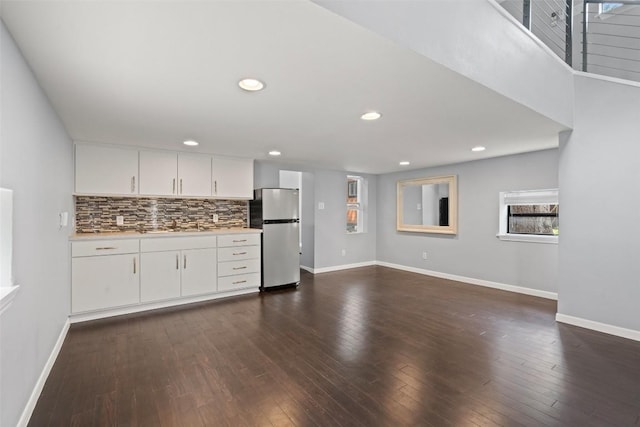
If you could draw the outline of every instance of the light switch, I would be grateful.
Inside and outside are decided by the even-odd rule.
[[[60,228],[65,227],[68,225],[68,212],[61,212],[59,215],[59,220],[60,220],[59,224]]]

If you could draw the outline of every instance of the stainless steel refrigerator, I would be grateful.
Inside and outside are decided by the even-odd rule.
[[[299,208],[299,189],[264,188],[254,190],[254,199],[250,203],[250,227],[262,229],[262,283],[261,290],[283,286],[298,285],[300,281]]]

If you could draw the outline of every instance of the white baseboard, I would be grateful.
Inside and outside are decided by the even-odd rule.
[[[77,323],[111,317],[170,307],[194,303],[247,294],[260,292],[258,288],[251,288],[212,294],[204,295],[157,302],[153,303],[147,303],[111,309],[84,313],[70,314],[70,323]]]
[[[612,325],[589,320],[559,313],[556,313],[556,321],[604,333],[637,341],[640,341],[640,331],[625,328]]]
[[[25,408],[24,409],[18,422],[17,427],[25,427],[27,426],[44,386],[54,364],[61,349],[68,332],[70,325],[69,319],[67,319],[63,327],[47,361],[36,383]]]
[[[407,266],[385,262],[377,261],[377,265],[416,273],[465,283],[503,290],[523,294],[549,299],[553,300],[557,300],[558,296],[557,293],[512,285],[461,276]]]
[[[327,267],[312,269],[314,271],[309,271],[314,274],[318,274],[323,273],[336,271],[349,269],[361,267],[372,266],[376,265],[378,263],[375,261],[368,261],[364,262],[349,264],[339,265],[335,266]]]
[[[314,274],[314,270],[313,268],[301,265],[300,264],[300,268],[304,270],[309,272],[310,273]]]

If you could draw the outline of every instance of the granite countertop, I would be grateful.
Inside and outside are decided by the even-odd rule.
[[[182,237],[205,236],[212,236],[228,234],[249,234],[262,233],[262,229],[250,228],[222,228],[218,229],[213,229],[198,231],[149,231],[141,232],[132,230],[130,231],[122,231],[86,233],[73,233],[68,239],[74,241],[83,240],[95,240],[118,239],[150,238],[167,237]]]

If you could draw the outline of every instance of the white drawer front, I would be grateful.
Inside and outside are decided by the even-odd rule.
[[[151,252],[177,250],[216,248],[217,236],[203,236],[201,237],[167,237],[157,238],[153,237],[147,238],[142,238],[140,242],[140,252]]]
[[[218,243],[219,247],[232,247],[236,246],[259,245],[260,243],[260,234],[256,233],[257,234],[240,234],[224,235],[218,236]]]
[[[260,246],[244,246],[242,247],[232,247],[218,248],[218,262],[233,261],[252,259],[260,259]]]
[[[80,241],[72,242],[72,257],[78,257],[102,255],[109,255],[135,253],[139,252],[139,239],[123,239],[121,240],[102,240]]]
[[[260,271],[260,259],[250,259],[248,260],[222,262],[218,264],[218,276],[220,277],[241,274],[256,273]]]
[[[218,291],[229,291],[238,289],[249,288],[253,287],[258,288],[260,285],[260,273],[253,273],[251,274],[247,274],[223,277],[218,279]]]

